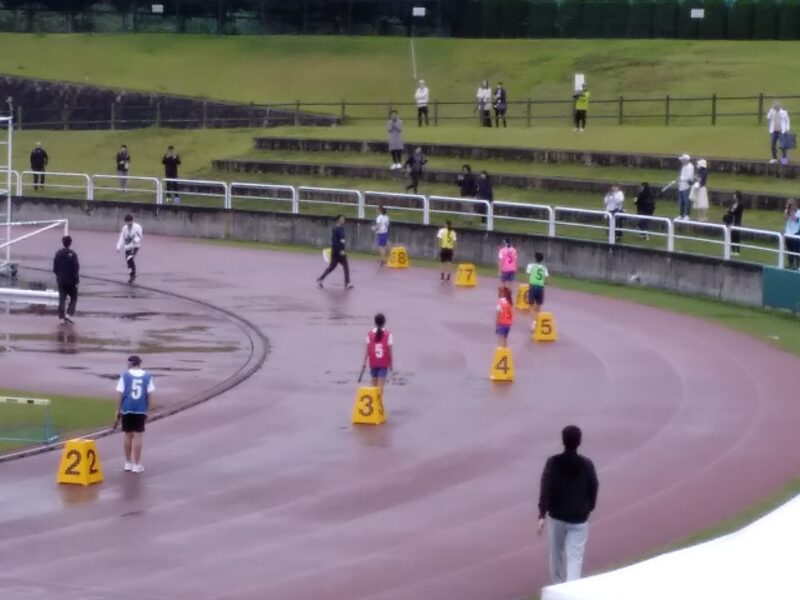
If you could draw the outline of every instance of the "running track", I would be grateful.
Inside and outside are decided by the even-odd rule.
[[[531,345],[521,320],[510,336],[518,377],[512,385],[490,384],[487,373],[493,350],[494,284],[486,279],[474,291],[441,287],[431,270],[383,271],[366,261],[353,264],[355,291],[343,292],[340,273],[332,274],[323,292],[313,282],[323,265],[319,256],[246,250],[150,236],[140,256],[141,285],[181,293],[230,310],[255,325],[270,341],[265,365],[242,384],[204,404],[148,426],[143,476],[121,473],[119,435],[99,441],[107,481],[88,490],[55,486],[56,453],[0,464],[0,596],[5,600],[36,598],[90,599],[509,600],[532,596],[545,581],[546,544],[535,532],[538,480],[545,456],[558,451],[560,427],[573,421],[584,428],[584,450],[597,464],[601,483],[599,507],[592,520],[586,565],[591,572],[637,557],[738,512],[800,471],[796,440],[800,419],[800,403],[795,401],[798,359],[752,339],[702,321],[628,303],[551,289],[546,302],[555,313],[561,337],[554,345]],[[365,333],[378,310],[385,312],[395,335],[398,377],[386,394],[389,421],[382,427],[351,428],[349,418]],[[114,235],[75,232],[84,274],[124,281],[122,262],[112,251]],[[47,267],[53,248],[38,238],[23,248],[30,264]],[[207,352],[200,374],[227,377],[232,361]],[[33,348],[28,353],[44,380],[56,379],[67,364],[42,361]],[[98,395],[111,392],[114,382],[90,372],[82,386]],[[158,374],[157,385],[178,401],[181,374]],[[30,315],[31,327],[57,330],[55,316]],[[74,325],[76,334],[98,327],[91,314]],[[12,377],[8,353],[1,353],[2,381]],[[99,302],[89,283],[79,308]],[[172,319],[150,313],[147,332]],[[238,339],[237,357],[248,342],[228,332],[226,340]],[[209,313],[209,324],[223,320]]]

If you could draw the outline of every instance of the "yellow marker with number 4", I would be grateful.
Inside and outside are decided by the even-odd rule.
[[[468,263],[462,263],[458,265],[455,280],[455,285],[459,287],[477,287],[477,272],[474,264]]]
[[[379,388],[375,387],[360,387],[357,392],[352,414],[352,424],[369,424],[378,425],[386,422],[386,417]]]
[[[538,316],[532,337],[534,341],[541,342],[549,342],[557,340],[557,333],[556,326],[553,314],[549,312],[541,312]]]
[[[492,381],[510,382],[514,380],[514,365],[511,350],[506,347],[498,347],[495,352],[490,377]]]
[[[410,265],[407,249],[403,246],[395,246],[391,249],[387,263],[387,268],[400,269],[407,269]]]
[[[57,483],[64,484],[74,484],[86,486],[103,481],[104,477],[100,460],[94,440],[82,439],[72,439],[65,443],[60,464],[57,475]]]

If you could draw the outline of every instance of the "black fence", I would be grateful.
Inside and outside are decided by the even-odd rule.
[[[745,40],[756,39],[800,39],[800,0],[292,0],[111,0],[101,3],[85,0],[41,0],[37,2],[22,0],[0,1],[0,32],[145,32],[235,34],[425,35],[429,36],[531,38],[684,38]],[[426,9],[425,17],[411,17],[415,5]]]

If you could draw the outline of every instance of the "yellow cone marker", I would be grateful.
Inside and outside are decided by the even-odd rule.
[[[519,287],[516,298],[515,305],[517,309],[526,310],[530,308],[530,305],[528,301],[529,288],[529,284],[524,284]]]
[[[388,268],[399,269],[406,269],[409,267],[410,263],[407,250],[404,246],[393,246],[388,257],[387,266]]]
[[[553,314],[549,312],[541,312],[538,316],[532,337],[536,342],[551,342],[557,340],[557,330]]]
[[[101,463],[94,440],[82,439],[72,439],[65,443],[60,464],[57,475],[57,483],[66,484],[74,484],[86,486],[102,482],[104,478]]]
[[[474,264],[468,263],[462,263],[458,265],[455,280],[455,285],[459,287],[475,287],[477,284],[477,272]]]
[[[498,347],[495,352],[490,377],[492,381],[505,381],[510,382],[514,380],[514,366],[511,351],[509,348]]]
[[[386,422],[386,417],[379,388],[375,387],[360,387],[357,392],[352,414],[352,424],[369,424],[378,425]]]

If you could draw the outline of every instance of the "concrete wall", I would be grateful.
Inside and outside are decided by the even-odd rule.
[[[620,246],[612,247],[596,242],[519,235],[513,237],[523,262],[530,261],[535,251],[545,252],[547,265],[555,274],[627,284],[634,276],[639,285],[758,306],[762,303],[762,270],[761,266],[682,254],[669,254],[659,251]],[[80,230],[108,231],[113,238],[121,227],[125,213],[133,212],[149,234],[294,244],[324,247],[329,243],[331,219],[326,217],[177,206],[161,206],[96,201],[92,202],[35,198],[16,198],[13,203],[14,220],[68,218],[79,248]],[[460,230],[456,261],[492,265],[496,264],[496,250],[502,242],[503,234],[472,230]],[[431,258],[436,255],[435,227],[406,224],[392,224],[392,243],[406,245],[412,258]],[[374,236],[369,221],[350,220],[348,224],[348,244],[351,250],[369,252],[374,251]]]
[[[305,163],[282,161],[222,159],[211,162],[215,169],[231,172],[263,173],[341,177],[388,180],[403,177],[402,172],[391,170],[385,167],[353,164]],[[602,210],[602,198],[609,189],[612,182],[596,180],[563,177],[491,173],[492,185],[523,189],[532,189],[548,191],[591,193],[597,195],[597,208]],[[743,192],[742,197],[746,207],[770,210],[782,210],[790,196],[777,194],[772,195]],[[429,168],[423,174],[422,181],[450,184],[454,187],[451,195],[457,196],[456,177],[460,171]],[[732,201],[733,191],[708,189],[710,204],[724,206]],[[627,197],[627,209],[633,211],[633,201],[639,189],[640,182],[623,182],[617,182]],[[658,201],[677,203],[677,193],[674,188],[660,197]],[[480,165],[473,165],[476,173]],[[654,185],[653,189],[658,195],[658,188]]]
[[[485,147],[450,144],[413,144],[409,141],[408,146],[421,146],[426,155],[453,157],[476,160],[498,159],[545,163],[569,163],[590,166],[620,166],[637,168],[660,169],[679,171],[679,162],[677,156],[635,153],[591,151],[539,148],[497,147]],[[376,153],[388,153],[388,143],[383,141],[304,139],[277,137],[256,138],[256,147],[263,150],[329,151]],[[725,173],[795,179],[800,178],[800,165],[769,164],[768,160],[757,161],[695,156],[708,159],[710,173]],[[763,151],[765,159],[769,158],[768,135],[765,128]],[[406,129],[407,137],[412,138],[413,130]]]

